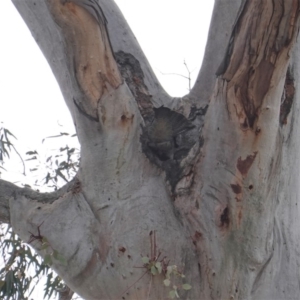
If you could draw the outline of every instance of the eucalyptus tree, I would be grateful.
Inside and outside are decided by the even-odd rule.
[[[80,167],[73,181],[56,192],[46,194],[19,188],[8,182],[0,181],[1,221],[10,223],[18,235],[25,241],[32,240],[32,244],[43,257],[51,258],[53,268],[75,292],[87,299],[160,299],[179,296],[185,299],[296,299],[299,294],[299,159],[299,102],[293,100],[298,98],[299,70],[299,1],[237,0],[216,0],[203,63],[195,84],[187,96],[172,99],[160,86],[135,38],[115,3],[109,0],[12,0],[16,6],[53,70],[73,119],[81,147]]]

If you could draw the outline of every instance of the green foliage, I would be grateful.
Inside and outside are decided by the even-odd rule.
[[[10,226],[6,225],[1,225],[1,231],[0,244],[2,256],[2,264],[0,271],[0,299],[9,300],[22,299],[27,300],[39,282],[42,276],[46,276],[45,292],[44,299],[50,299],[51,295],[56,295],[58,289],[63,287],[64,285],[60,277],[55,274],[46,263],[46,259],[43,261],[39,255],[32,250],[29,246],[22,242],[20,238],[15,234]]]
[[[187,283],[181,283],[185,276],[181,271],[179,271],[177,265],[169,265],[169,261],[165,255],[161,260],[160,258],[162,253],[157,251],[156,232],[152,230],[149,234],[150,240],[150,256],[146,256],[142,257],[143,266],[140,268],[144,268],[146,271],[134,284],[129,287],[130,288],[138,282],[144,275],[148,273],[152,276],[161,276],[162,284],[166,287],[170,289],[169,294],[168,292],[168,297],[172,299],[176,298],[180,298],[179,292],[180,290],[187,291],[193,287]]]
[[[32,293],[41,279],[46,277],[46,281],[44,287],[44,299],[54,298],[65,285],[62,280],[50,267],[55,260],[64,265],[68,264],[64,257],[57,251],[53,249],[45,237],[32,235],[29,242],[25,243],[15,234],[10,226],[5,224],[0,224],[0,251],[2,259],[0,257],[0,299],[7,300],[29,300]],[[74,147],[65,146],[53,151],[54,152],[45,159],[43,159],[36,150],[28,151],[25,155],[27,159],[23,160],[13,144],[12,138],[16,139],[14,135],[7,129],[3,127],[0,130],[0,163],[6,159],[10,159],[10,155],[13,150],[21,158],[23,165],[23,173],[25,176],[25,165],[24,161],[32,174],[39,173],[38,176],[41,177],[40,173],[41,169],[45,174],[43,180],[37,179],[34,186],[40,186],[55,190],[65,183],[71,180],[77,172],[79,164],[79,150]],[[28,245],[34,240],[39,240],[41,243],[41,250],[45,252],[44,260]],[[65,133],[60,133],[59,135],[46,138],[43,142],[47,139],[68,136],[72,138],[76,136]],[[0,165],[0,168],[5,169]]]
[[[79,149],[75,147],[70,147],[67,145],[64,147],[60,147],[59,149],[55,149],[53,152],[44,159],[42,158],[36,150],[26,152],[26,157],[25,161],[29,162],[30,168],[30,172],[34,174],[43,170],[44,176],[39,174],[38,178],[35,182],[35,186],[39,187],[42,186],[50,188],[55,190],[64,184],[70,181],[76,174],[79,167],[80,156]],[[67,133],[61,133],[60,135],[48,137],[42,141],[51,138],[65,137],[73,138],[77,135],[70,135]],[[44,178],[41,181],[40,178]]]
[[[35,240],[39,240],[41,242],[41,246],[40,250],[45,252],[44,255],[44,264],[45,264],[51,267],[52,263],[53,265],[53,260],[55,260],[59,262],[61,264],[66,266],[67,264],[67,262],[65,258],[56,250],[54,250],[46,238],[41,236],[39,232],[39,234],[38,236],[31,236],[31,241]],[[38,230],[39,231],[39,227]]]
[[[5,157],[9,158],[10,156],[10,152],[15,149],[13,143],[11,142],[11,138],[16,138],[9,130],[3,127],[1,127],[0,130],[0,158],[2,161]]]
[[[0,163],[4,163],[3,162],[5,158],[9,159],[10,157],[10,153],[13,151],[18,155],[22,162],[23,166],[23,174],[26,175],[25,172],[25,165],[23,160],[21,156],[15,147],[11,140],[12,138],[16,139],[16,138],[9,130],[4,127],[0,127]],[[4,169],[5,170],[1,165],[0,168]]]
[[[170,288],[168,296],[172,299],[176,298],[180,298],[178,291],[183,290],[188,291],[193,287],[187,283],[182,284],[178,283],[178,279],[182,279],[185,278],[185,275],[179,271],[177,265],[168,265],[168,263],[165,256],[161,261],[158,261],[159,256],[151,258],[147,257],[142,257],[142,262],[144,263],[143,268],[145,268],[149,274],[153,276],[162,275],[162,281],[164,286]]]

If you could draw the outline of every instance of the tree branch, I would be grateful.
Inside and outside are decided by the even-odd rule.
[[[64,37],[60,28],[59,29],[48,9],[46,3],[51,3],[47,1],[23,0],[12,0],[12,1],[23,18],[46,58],[59,84],[64,97],[69,107],[74,108],[72,101],[73,98],[81,98],[74,95],[73,74],[67,71],[70,67],[67,63],[66,57],[70,53],[66,53]],[[107,29],[112,49],[115,54],[122,52],[133,57],[138,61],[144,77],[144,81],[152,101],[155,106],[167,105],[171,105],[172,99],[164,90],[161,86],[153,72],[142,50],[119,9],[114,1],[92,0],[87,5],[83,4],[88,1],[84,1],[72,0],[68,5],[81,3],[81,7],[99,4],[102,11],[107,22]]]
[[[204,106],[208,104],[215,84],[217,71],[223,61],[229,42],[232,30],[236,19],[227,16],[237,15],[238,11],[244,6],[245,0],[231,0],[227,1],[215,1],[208,37],[205,53],[200,71],[194,86],[191,91],[190,95],[194,98],[195,97],[200,105]],[[222,35],[218,34],[222,31]]]
[[[63,195],[74,186],[75,181],[74,179],[63,187],[57,191],[50,193],[41,193],[28,188],[21,188],[9,182],[0,179],[0,222],[6,223],[10,223],[10,212],[9,201],[12,197],[14,199],[18,196],[24,196],[28,198],[39,202],[48,203],[52,203]]]

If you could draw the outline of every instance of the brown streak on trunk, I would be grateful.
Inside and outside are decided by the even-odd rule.
[[[288,51],[291,45],[291,42],[298,30],[298,25],[296,21],[299,13],[299,3],[295,0],[290,0],[280,4],[280,1],[266,1],[257,0],[253,1],[248,1],[235,27],[232,38],[232,52],[228,54],[230,57],[228,65],[223,75],[223,79],[228,80],[228,89],[234,86],[235,95],[234,99],[229,99],[233,104],[243,110],[247,119],[239,120],[243,128],[255,128],[255,123],[259,115],[259,111],[267,93],[273,84],[272,79],[278,61],[281,56],[288,58]]]
[[[292,105],[294,100],[295,90],[294,80],[292,74],[292,70],[288,69],[285,82],[284,89],[282,97],[282,102],[280,108],[280,125],[286,125],[288,116],[291,110]]]
[[[242,191],[242,189],[240,185],[238,184],[231,184],[231,187],[234,193],[236,194],[240,194]]]
[[[249,155],[245,158],[247,159],[242,160],[242,159],[240,156],[237,162],[237,168],[243,177],[245,177],[247,174],[252,165],[254,160],[255,160],[257,153],[255,151],[253,155]]]
[[[84,278],[89,277],[89,275],[93,273],[98,266],[99,260],[99,253],[95,250],[94,250],[89,262],[88,262],[86,266],[82,271],[80,274],[76,275],[75,279],[74,277],[75,282],[81,283]]]
[[[96,113],[97,105],[103,95],[107,90],[107,85],[116,88],[123,82],[120,74],[111,48],[107,30],[105,23],[101,24],[85,9],[71,2],[61,3],[61,0],[48,1],[48,6],[55,20],[61,28],[65,38],[68,55],[70,59],[70,69],[74,68],[74,71],[79,87],[83,94],[85,100],[82,104],[86,112],[91,116],[96,117]]]

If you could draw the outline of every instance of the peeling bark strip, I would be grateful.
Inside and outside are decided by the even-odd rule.
[[[97,117],[94,117],[86,112],[84,110],[82,103],[77,103],[77,102],[73,97],[73,102],[74,104],[77,108],[80,113],[87,118],[92,121],[99,122],[99,117],[97,113],[96,116]]]
[[[123,81],[122,80],[116,63],[113,54],[108,35],[106,24],[107,22],[99,4],[95,1],[63,0],[47,0],[48,6],[53,15],[54,19],[61,28],[64,35],[67,47],[67,51],[70,61],[70,74],[73,67],[75,76],[83,95],[87,100],[80,104],[83,106],[83,110],[94,118],[97,118],[97,104],[107,89],[107,85],[117,88]]]
[[[280,125],[286,125],[288,116],[291,110],[292,105],[294,100],[295,90],[294,80],[291,68],[288,68],[287,72],[286,77],[283,94],[282,97],[282,101],[280,109]]]
[[[234,28],[224,65],[218,74],[228,81],[228,89],[233,88],[235,97],[238,101],[235,103],[240,122],[246,128],[248,127],[253,128],[258,115],[258,111],[261,106],[265,96],[272,84],[272,76],[280,58],[287,60],[288,58],[287,54],[292,44],[292,41],[298,31],[299,0],[271,1],[253,0],[255,1],[247,1]]]

